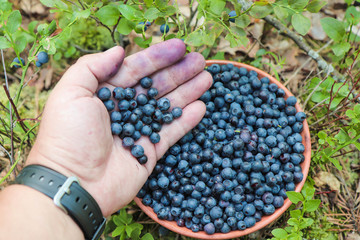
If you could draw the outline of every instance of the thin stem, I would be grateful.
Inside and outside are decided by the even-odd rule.
[[[8,98],[10,103],[14,110],[15,114],[17,118],[17,119],[21,119],[20,115],[19,114],[15,105],[10,96],[10,94],[7,87],[4,84],[3,86],[4,90]],[[20,124],[22,128],[25,133],[27,132],[27,128],[23,122],[21,120]]]
[[[32,130],[36,128],[40,123],[35,124],[33,127],[31,127],[22,140],[20,144],[19,150],[18,153],[18,157],[15,162],[16,163],[13,163],[10,169],[4,177],[0,180],[0,184],[10,176],[10,174],[11,174],[18,163],[20,159],[20,154],[22,146],[25,140],[32,131]]]
[[[9,109],[10,125],[11,145],[11,149],[10,160],[11,164],[13,164],[14,150],[14,145],[13,138],[14,140],[13,124],[12,107],[11,103],[9,101]],[[6,68],[5,63],[3,50],[1,48],[1,55],[2,59],[3,67],[5,78],[5,86],[8,91],[9,91],[9,86],[6,72]],[[11,99],[11,97],[8,98]]]

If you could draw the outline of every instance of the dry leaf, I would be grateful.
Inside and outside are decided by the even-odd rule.
[[[338,179],[331,173],[327,172],[320,172],[313,178],[315,182],[315,184],[316,186],[321,187],[325,185],[326,185],[332,190],[340,191],[340,183]]]
[[[347,234],[346,238],[344,239],[347,240],[360,240],[360,235],[354,232],[352,233]]]

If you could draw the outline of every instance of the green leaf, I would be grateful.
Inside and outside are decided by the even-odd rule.
[[[272,6],[269,4],[267,5],[263,5],[265,6],[260,5],[256,5],[252,7],[249,13],[250,13],[250,15],[256,18],[263,18],[270,14],[272,10]]]
[[[300,201],[304,201],[304,198],[302,194],[298,192],[293,191],[290,191],[286,192],[286,193],[288,197],[292,203],[296,204]]]
[[[1,36],[0,37],[0,49],[4,49],[9,48],[11,47],[11,43],[5,38],[7,37]]]
[[[354,110],[354,112],[358,115],[360,115],[360,104],[356,104],[358,105],[355,105]]]
[[[221,15],[221,14],[225,7],[226,3],[226,1],[222,0],[210,0],[209,3],[211,12],[212,12],[217,15]]]
[[[38,21],[33,21],[28,24],[28,28],[29,32],[33,33],[37,24],[38,24]]]
[[[350,43],[346,42],[342,42],[340,43],[334,44],[332,47],[332,49],[335,55],[338,56],[344,56],[349,50],[351,46]]]
[[[303,218],[299,225],[300,229],[303,229],[308,227],[313,224],[314,220],[311,218]]]
[[[125,230],[125,226],[118,226],[112,233],[112,237],[114,237],[119,236],[123,234]]]
[[[326,17],[320,20],[323,29],[328,36],[335,41],[341,41],[345,35],[345,27],[343,23],[333,18],[329,17]]]
[[[298,209],[290,211],[290,214],[292,218],[296,218],[297,219],[301,217],[302,216],[301,211],[300,209]]]
[[[203,45],[203,41],[206,34],[203,31],[199,30],[200,31],[196,31],[189,34],[185,40],[185,43],[190,45],[193,46],[199,46]]]
[[[19,35],[15,40],[15,45],[14,47],[17,52],[20,53],[24,50],[27,44],[27,39],[23,35]]]
[[[141,37],[136,37],[134,40],[135,43],[140,46],[140,47],[145,48],[149,47],[149,45],[152,41],[152,37],[149,38],[145,40]]]
[[[309,200],[305,202],[304,203],[304,208],[306,212],[312,212],[316,210],[316,208],[317,210],[321,202],[321,200],[319,199],[313,199]]]
[[[278,228],[273,230],[272,230],[271,234],[272,232],[273,236],[279,239],[286,239],[287,235],[288,235],[286,231],[284,229]]]
[[[324,7],[327,3],[327,1],[321,0],[314,0],[310,2],[306,8],[309,12],[314,13],[316,13],[320,11],[322,7]]]
[[[12,9],[12,4],[8,2],[2,2],[0,5],[0,10],[4,12],[11,11]]]
[[[288,11],[283,7],[279,5],[274,7],[274,12],[279,19],[282,20],[286,19],[288,15]]]
[[[153,4],[153,0],[144,0],[145,3],[147,7],[151,7]]]
[[[116,24],[120,14],[119,10],[114,6],[112,5],[108,5],[99,9],[95,14],[96,18],[97,16],[101,22],[105,25],[112,26]]]
[[[355,147],[360,151],[360,143],[358,142],[354,142]]]
[[[341,128],[338,134],[335,135],[335,139],[337,139],[338,140],[340,144],[342,144],[351,140],[351,138],[349,137],[347,132],[342,128]]]
[[[298,220],[294,218],[290,218],[287,222],[289,225],[293,226],[297,226],[299,224],[299,220]]]
[[[241,15],[235,19],[235,22],[236,26],[241,27],[239,28],[244,28],[248,26],[249,25],[251,21],[248,15],[244,14]]]
[[[356,7],[352,6],[351,6],[347,8],[345,15],[346,20],[350,23],[355,25],[359,23],[360,19],[360,13],[357,9]]]
[[[292,25],[297,32],[302,35],[306,35],[308,31],[309,31],[311,26],[311,22],[310,19],[309,19],[301,14],[302,13],[295,13],[297,14],[293,14],[291,21]]]
[[[156,8],[152,7],[152,8],[147,9],[144,15],[144,17],[150,21],[152,21],[157,18],[158,18],[160,11]]]
[[[143,240],[154,240],[153,236],[149,233],[147,233],[140,239]]]
[[[318,136],[320,139],[324,139],[328,136],[327,135],[325,131],[322,131],[318,132]]]
[[[295,9],[301,9],[306,8],[304,7],[308,4],[309,0],[289,0],[288,3],[290,6],[291,7]]]
[[[11,34],[16,32],[20,26],[21,24],[22,18],[19,10],[15,10],[17,11],[12,11],[7,20],[6,28],[9,32]]]
[[[121,19],[117,27],[118,32],[119,32],[124,35],[127,35],[135,28],[136,24],[134,22],[130,21],[129,20],[125,18],[121,18]]]
[[[83,10],[74,12],[74,16],[78,18],[88,18],[90,15],[91,14],[91,10],[90,9],[87,9]]]
[[[219,51],[212,57],[211,58],[211,59],[220,60],[225,60],[225,52],[219,52]]]
[[[52,0],[40,0],[40,2],[44,5],[48,7],[54,7],[55,6],[55,2]]]
[[[339,170],[342,170],[342,166],[340,164],[339,160],[329,157],[329,159],[328,157],[329,161],[333,163],[335,167]]]
[[[143,18],[143,13],[140,11],[131,6],[125,4],[121,4],[123,5],[118,6],[118,8],[122,15],[129,20],[141,20],[139,19]]]

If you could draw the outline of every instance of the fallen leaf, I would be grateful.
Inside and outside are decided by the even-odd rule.
[[[344,239],[347,240],[360,240],[360,235],[354,232],[347,234],[346,238]]]
[[[338,179],[331,173],[321,171],[323,172],[320,172],[313,178],[316,186],[321,187],[325,185],[326,185],[332,190],[340,191],[340,183]]]

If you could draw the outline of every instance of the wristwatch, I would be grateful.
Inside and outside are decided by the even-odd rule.
[[[26,185],[39,191],[51,198],[56,206],[57,206],[67,213],[79,226],[83,232],[86,240],[95,240],[99,239],[105,227],[106,220],[102,215],[100,208],[95,200],[85,189],[81,187],[77,178],[73,176],[67,177],[49,168],[39,165],[29,165],[24,168],[16,178],[14,183]]]

